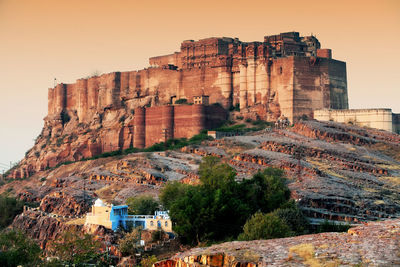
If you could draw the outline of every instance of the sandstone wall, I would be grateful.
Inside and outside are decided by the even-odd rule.
[[[134,146],[138,148],[144,148],[160,142],[164,142],[172,138],[189,138],[199,133],[203,129],[216,127],[222,124],[227,118],[226,112],[223,108],[216,106],[192,105],[178,105],[176,106],[164,106],[145,108],[139,108],[135,110],[135,118],[134,122],[135,128],[134,137]]]
[[[325,121],[332,121],[344,123],[351,123],[356,125],[385,130],[391,132],[395,132],[396,128],[396,123],[393,119],[393,115],[396,116],[396,114],[392,114],[391,109],[360,109],[334,110],[325,109],[314,111],[314,119]]]
[[[339,109],[348,108],[347,97],[346,63],[331,59],[331,51],[327,49],[320,49],[320,42],[313,36],[301,37],[297,31],[264,37],[263,42],[242,42],[236,38],[208,38],[197,41],[189,40],[182,42],[180,51],[172,54],[150,58],[150,68],[136,71],[116,72],[80,79],[72,84],[59,84],[48,90],[48,114],[45,119],[44,127],[34,146],[14,173],[13,177],[26,177],[38,170],[53,167],[62,162],[73,161],[107,152],[134,147],[142,148],[172,138],[189,138],[204,128],[212,128],[227,116],[223,109],[211,106],[169,106],[174,100],[185,99],[191,104],[195,96],[208,95],[210,105],[218,103],[226,109],[239,104],[242,114],[246,117],[274,121],[284,114],[292,123],[305,115],[311,118],[314,110],[326,108]]]

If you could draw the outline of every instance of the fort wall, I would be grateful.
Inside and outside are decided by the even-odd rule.
[[[314,110],[314,119],[325,121],[332,121],[344,123],[351,123],[356,125],[379,129],[397,133],[400,133],[398,130],[398,120],[399,114],[394,114],[391,109],[358,109],[338,110],[334,110],[325,109],[321,110]]]

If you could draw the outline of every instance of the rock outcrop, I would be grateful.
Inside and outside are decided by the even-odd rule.
[[[400,266],[400,252],[399,248],[400,238],[400,220],[389,220],[381,222],[370,223],[349,229],[347,233],[325,233],[280,239],[247,241],[243,242],[231,242],[215,245],[205,248],[197,248],[178,254],[172,258],[155,263],[153,267],[168,267],[183,266],[187,267],[202,266],[227,267],[242,266],[250,267],[261,266]]]

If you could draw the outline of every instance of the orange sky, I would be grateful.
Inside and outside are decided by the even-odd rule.
[[[146,67],[149,57],[178,51],[182,40],[219,36],[238,37],[241,41],[263,41],[263,36],[288,31],[298,31],[303,35],[315,34],[324,48],[333,48],[333,58],[347,62],[348,87],[350,108],[362,108],[385,107],[392,108],[394,112],[400,113],[400,76],[398,64],[400,60],[399,44],[400,34],[400,0],[329,1],[315,0],[290,1],[246,0],[241,1],[213,0],[194,1],[162,0],[158,1],[114,0],[0,0],[0,165],[21,159],[43,126],[43,118],[47,112],[47,89],[53,86],[54,76],[60,82],[73,82],[78,78],[87,76],[97,70],[101,72],[132,70]]]

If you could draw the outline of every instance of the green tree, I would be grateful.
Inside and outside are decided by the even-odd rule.
[[[278,208],[286,203],[290,198],[290,191],[287,186],[286,183],[283,170],[278,169],[274,168],[267,168],[260,172],[256,173],[251,179],[245,180],[240,184],[242,197],[252,208],[252,214],[259,210],[265,213],[270,212]]]
[[[6,227],[11,224],[11,223],[17,214],[21,213],[23,209],[24,202],[17,200],[16,198],[10,197],[7,195],[4,194],[0,195],[0,230]]]
[[[118,243],[121,253],[125,256],[134,255],[136,252],[138,247],[138,243],[140,240],[140,233],[141,229],[142,228],[139,227],[135,228],[130,232],[126,234],[123,238],[119,239]]]
[[[177,182],[168,182],[161,191],[159,196],[161,201],[163,205],[166,209],[171,209],[171,207],[174,203],[177,200],[185,195],[187,190],[192,186],[184,184]]]
[[[235,172],[229,165],[222,163],[218,157],[204,157],[199,169],[201,184],[197,186],[184,185],[177,183],[169,183],[162,190],[160,197],[162,204],[169,210],[173,223],[174,231],[179,234],[182,242],[196,244],[205,242],[232,239],[238,236],[247,220],[253,214],[259,210],[265,214],[278,208],[287,206],[290,196],[290,192],[286,184],[282,170],[268,168],[254,175],[252,179],[236,182],[235,177]]]
[[[99,241],[93,239],[93,236],[89,234],[85,234],[82,236],[79,232],[75,231],[68,231],[63,234],[61,238],[52,242],[53,252],[54,256],[58,257],[61,261],[70,264],[97,263],[101,262],[101,255],[100,251],[101,245]]]
[[[307,234],[310,225],[307,219],[302,212],[298,207],[294,201],[291,201],[287,203],[287,204],[276,210],[273,213],[283,220],[291,229],[296,235]]]
[[[209,156],[208,157],[204,157],[199,167],[199,172],[200,178],[202,185],[211,189],[222,189],[227,187],[231,187],[236,185],[235,178],[236,174],[233,168],[226,164],[221,163],[219,157]]]
[[[292,235],[292,232],[289,226],[281,219],[278,216],[271,213],[267,214],[264,214],[260,212],[257,212],[247,221],[243,228],[243,232],[238,237],[239,240],[250,240],[267,239],[285,237]]]
[[[41,249],[36,243],[21,232],[12,230],[10,231],[4,231],[0,233],[0,265],[5,267],[9,266],[28,265],[36,266],[40,261]]]
[[[143,195],[141,196],[128,198],[126,202],[128,206],[128,208],[129,214],[138,215],[154,215],[154,212],[158,209],[159,205],[158,201],[157,201],[151,196],[147,195]]]

